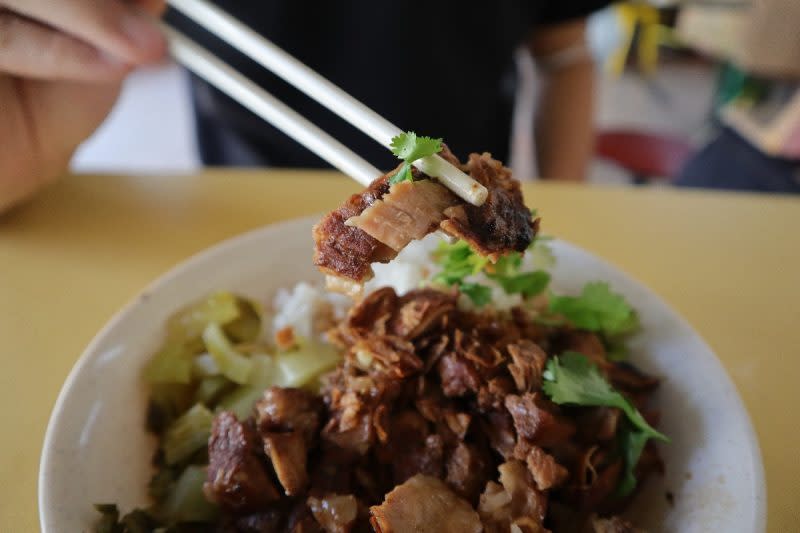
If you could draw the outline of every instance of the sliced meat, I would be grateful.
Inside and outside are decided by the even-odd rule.
[[[283,433],[263,433],[264,451],[271,461],[275,472],[287,496],[295,496],[301,494],[308,484],[306,440],[299,430]]]
[[[366,281],[372,277],[371,263],[378,261],[388,261],[396,255],[391,249],[355,226],[349,226],[344,223],[352,217],[359,215],[368,207],[388,193],[389,189],[388,176],[381,176],[371,183],[367,189],[358,194],[354,194],[340,207],[327,215],[313,228],[312,233],[315,243],[314,263],[323,273],[359,282]]]
[[[495,261],[501,256],[513,251],[522,252],[531,244],[539,227],[524,204],[519,182],[511,177],[511,172],[488,154],[471,154],[469,161],[463,169],[489,190],[487,201],[478,208],[456,197],[440,184],[414,169],[414,181],[389,186],[388,175],[378,178],[362,193],[350,197],[341,207],[324,217],[313,229],[315,244],[314,264],[329,277],[329,286],[357,293],[361,284],[373,276],[371,264],[375,262],[388,262],[412,240],[420,238],[438,228],[467,241],[473,249]],[[441,156],[455,160],[446,148]]]
[[[487,450],[482,450],[473,444],[461,442],[456,447],[449,455],[447,460],[445,481],[457,494],[472,503],[476,502],[491,473],[492,459]]]
[[[508,369],[513,379],[517,389],[520,393],[529,392],[541,388],[543,371],[547,360],[547,356],[543,350],[535,343],[526,339],[522,339],[516,343],[507,345],[507,349],[512,361],[508,365]]]
[[[380,242],[399,252],[413,240],[419,240],[436,229],[445,218],[444,210],[457,204],[461,201],[443,186],[429,179],[419,181],[399,183],[391,186],[388,193],[368,207],[362,213],[347,220],[345,225],[357,227]]]
[[[441,357],[437,366],[443,392],[447,397],[460,397],[469,394],[476,394],[481,386],[482,381],[479,373],[472,363],[460,356],[454,353],[450,353]]]
[[[370,508],[372,526],[377,533],[405,533],[409,532],[424,533],[478,533],[484,530],[478,515],[468,502],[458,497],[443,481],[430,476],[416,475],[397,487],[387,494],[383,503]]]
[[[488,482],[485,491],[481,496],[478,511],[486,529],[486,533],[504,533],[515,530],[511,526],[516,526],[517,530],[527,533],[544,533],[543,521],[547,510],[547,500],[545,495],[537,489],[531,475],[526,467],[521,461],[511,460],[499,466],[499,484],[492,481]]]
[[[555,458],[547,453],[541,448],[532,444],[528,449],[524,457],[520,458],[525,461],[528,468],[538,488],[543,491],[547,490],[560,485],[565,482],[569,474],[566,468],[557,463]]]
[[[319,428],[323,406],[321,400],[307,391],[295,388],[271,387],[265,391],[263,397],[256,404],[256,418],[258,427],[261,432],[267,433],[297,431],[306,439],[306,445],[311,445]]]
[[[426,333],[441,320],[453,312],[456,307],[457,297],[455,293],[431,289],[417,289],[408,293],[398,300],[399,308],[394,315],[390,326],[393,334],[406,339],[412,340]]]
[[[575,427],[570,421],[547,408],[547,401],[538,393],[527,393],[521,396],[515,395],[508,395],[505,399],[505,405],[513,419],[515,428],[519,437],[541,446],[551,446],[566,442],[575,432]]]
[[[501,256],[513,251],[524,252],[532,242],[538,229],[538,223],[532,220],[530,211],[524,204],[520,183],[511,176],[511,171],[487,153],[480,154],[472,153],[464,170],[474,179],[486,187],[490,192],[484,205],[478,206],[462,203],[446,212],[449,218],[441,223],[441,227],[445,232],[465,240],[477,252],[495,261]]]
[[[355,356],[356,362],[363,370],[375,373],[387,374],[399,378],[404,378],[419,372],[423,367],[423,362],[416,354],[414,345],[398,337],[386,335],[378,337],[372,337],[358,341],[351,350]]]
[[[209,457],[208,476],[203,488],[208,499],[215,502],[224,509],[235,512],[255,511],[279,498],[279,494],[267,475],[265,466],[258,456],[259,443],[256,432],[247,425],[238,421],[233,413],[223,412],[214,418],[208,447]]]
[[[315,519],[326,533],[348,533],[352,528],[357,518],[358,512],[358,503],[356,499],[353,495],[346,495],[328,494],[319,498],[313,497],[309,497],[307,503]]]

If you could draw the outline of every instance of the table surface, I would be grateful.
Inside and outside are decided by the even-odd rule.
[[[335,173],[292,171],[210,171],[198,176],[159,178],[91,176],[70,176],[30,204],[0,217],[0,357],[4,370],[0,375],[0,419],[4,424],[0,448],[0,531],[25,532],[38,530],[36,489],[40,453],[48,417],[64,379],[86,345],[112,315],[149,282],[190,255],[231,236],[276,221],[329,210],[357,186]],[[800,231],[800,200],[773,196],[547,184],[526,184],[526,199],[542,213],[544,230],[584,247],[614,263],[655,290],[693,324],[716,351],[742,394],[759,436],[768,486],[768,530],[778,532],[792,531],[800,521],[800,427],[789,408],[800,374],[800,253],[796,232]]]

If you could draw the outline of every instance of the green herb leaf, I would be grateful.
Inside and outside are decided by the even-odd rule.
[[[495,278],[507,294],[522,294],[523,296],[530,297],[540,294],[548,285],[550,281],[550,275],[546,272],[541,270],[531,272],[527,272],[510,276],[491,276],[493,280]]]
[[[459,287],[460,292],[468,296],[476,306],[481,307],[487,304],[491,301],[491,289],[484,285],[476,283],[461,283]]]
[[[549,312],[562,315],[578,328],[602,333],[609,336],[615,336],[630,333],[638,327],[638,319],[635,312],[622,296],[611,291],[607,283],[601,282],[592,282],[585,285],[580,296],[552,296],[549,302]]]
[[[597,366],[584,355],[576,352],[566,352],[559,357],[553,357],[548,362],[544,376],[543,390],[550,397],[552,401],[558,404],[570,404],[584,406],[598,406],[615,407],[621,409],[626,415],[631,424],[649,437],[664,441],[669,441],[667,437],[649,425],[636,408],[621,394],[612,387],[601,374]]]
[[[393,175],[388,179],[390,186],[405,181],[413,181],[413,177],[410,163],[404,163],[400,169]]]
[[[625,414],[629,423],[623,425],[619,435],[621,452],[625,463],[625,470],[617,492],[622,496],[629,494],[636,485],[634,470],[647,440],[653,438],[669,443],[669,438],[648,424],[633,404],[611,386],[601,374],[598,368],[585,355],[575,352],[566,352],[560,356],[550,359],[543,374],[543,390],[556,404],[569,404],[583,406],[602,406],[620,408]]]
[[[619,446],[625,465],[625,469],[616,491],[618,496],[624,497],[631,493],[636,486],[637,482],[634,472],[644,447],[649,437],[645,432],[633,428],[626,424],[620,429],[619,438]]]
[[[415,132],[411,131],[402,133],[394,137],[391,142],[391,151],[400,159],[408,163],[411,163],[421,158],[435,154],[442,150],[442,139],[423,136],[418,136]]]

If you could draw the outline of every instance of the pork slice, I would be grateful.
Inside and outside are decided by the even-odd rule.
[[[388,493],[381,505],[370,507],[371,523],[376,533],[404,533],[408,532],[425,533],[478,533],[484,530],[478,515],[468,502],[457,496],[444,482],[434,477],[419,474],[411,478]]]
[[[267,433],[263,435],[265,452],[272,462],[273,468],[287,496],[294,496],[302,493],[308,484],[307,461],[307,450],[304,436],[298,430],[284,433]]]
[[[443,391],[446,396],[451,397],[459,397],[471,394],[476,394],[481,386],[482,381],[479,373],[471,362],[460,356],[454,353],[449,353],[441,357],[437,365]]]
[[[352,195],[342,206],[327,215],[313,228],[312,232],[315,243],[314,264],[324,273],[336,278],[342,278],[360,283],[373,277],[371,264],[378,260],[388,260],[394,257],[393,251],[357,227],[346,225],[345,221],[360,214],[389,191],[388,176],[382,176],[372,182],[362,193]]]
[[[562,416],[554,412],[555,406],[548,408],[550,403],[537,392],[520,395],[508,395],[505,399],[505,406],[513,419],[518,438],[524,438],[539,446],[555,446],[568,440],[575,432],[574,424]]]
[[[238,421],[233,413],[223,412],[214,418],[208,447],[209,455],[209,465],[207,479],[202,488],[208,499],[215,502],[228,511],[237,512],[255,511],[267,504],[279,499],[279,494],[269,478],[265,467],[258,455],[258,439],[255,431],[247,425]]]
[[[411,241],[420,239],[436,229],[445,216],[443,212],[446,208],[456,204],[459,200],[443,186],[429,179],[411,182],[407,181],[390,186],[389,192],[366,209],[359,215],[346,220],[347,225],[357,227],[380,242],[399,252]]]
[[[525,456],[519,458],[525,461],[529,471],[540,490],[544,491],[560,485],[566,480],[569,474],[566,468],[557,463],[556,459],[552,456],[548,454],[541,448],[531,444],[527,449]]]
[[[519,392],[528,392],[541,387],[543,371],[546,363],[547,357],[544,351],[536,344],[526,339],[522,339],[516,343],[507,345],[507,350],[511,358],[512,362],[508,364],[508,370],[514,380],[516,387]]]
[[[499,484],[492,481],[488,482],[485,491],[481,496],[478,511],[486,529],[486,533],[504,533],[510,531],[520,531],[526,533],[545,533],[543,523],[547,508],[547,497],[536,488],[534,481],[525,465],[521,461],[511,460],[497,467],[500,473]]]
[[[447,461],[445,481],[457,494],[472,503],[476,502],[491,473],[491,457],[488,449],[481,450],[477,445],[460,442],[450,454]]]

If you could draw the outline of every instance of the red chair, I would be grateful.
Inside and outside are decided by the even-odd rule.
[[[669,135],[631,130],[606,130],[600,132],[596,138],[595,155],[601,159],[612,162],[629,172],[635,184],[643,184],[655,180],[670,180],[674,178],[694,151],[693,147],[684,139]]]

